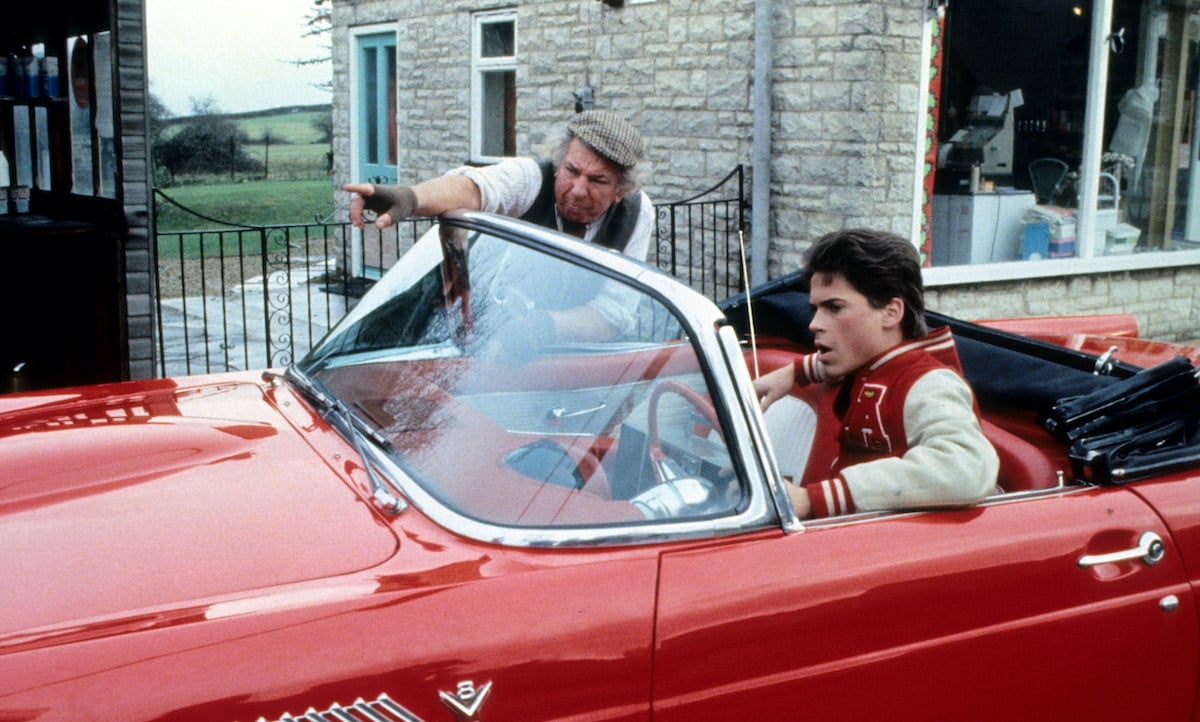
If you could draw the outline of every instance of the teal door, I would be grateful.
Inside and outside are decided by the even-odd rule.
[[[381,33],[357,37],[358,82],[357,86],[358,124],[358,140],[360,180],[380,184],[393,184],[397,182],[396,71],[396,42],[394,33]]]

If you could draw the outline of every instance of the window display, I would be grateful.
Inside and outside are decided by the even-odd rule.
[[[1200,159],[1195,141],[1200,28],[1200,1],[1161,3],[1154,0],[1102,0],[1054,3],[1037,0],[954,0],[945,14],[941,85],[938,89],[937,157],[932,204],[932,266],[1075,258],[1200,248]]]
[[[63,38],[59,43],[34,43],[0,58],[5,80],[0,89],[0,137],[4,137],[3,148],[13,185],[45,192],[117,198],[116,147],[112,75],[108,62],[96,63],[94,59],[111,57],[109,32]],[[66,72],[65,82],[59,72]]]

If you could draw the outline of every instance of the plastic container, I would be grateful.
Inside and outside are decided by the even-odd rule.
[[[1107,230],[1103,255],[1122,255],[1132,253],[1137,244],[1140,234],[1140,229],[1129,224],[1119,223]]]
[[[1050,226],[1049,221],[1039,220],[1023,222],[1023,233],[1021,249],[1021,255],[1024,260],[1039,260],[1048,258],[1049,248]]]
[[[1051,206],[1042,205],[1032,207],[1026,211],[1023,217],[1022,258],[1026,260],[1036,260],[1074,256],[1076,251],[1076,219],[1073,210]]]
[[[40,59],[34,56],[23,56],[19,61],[21,68],[19,75],[20,83],[20,90],[18,94],[22,97],[39,97],[41,92]]]
[[[47,97],[56,98],[60,96],[60,77],[57,57],[46,57],[41,60],[42,80],[42,94]]]

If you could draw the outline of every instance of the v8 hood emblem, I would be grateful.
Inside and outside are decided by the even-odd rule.
[[[439,693],[442,702],[453,711],[462,722],[472,722],[478,719],[479,712],[491,688],[491,681],[487,682],[480,688],[475,688],[473,682],[468,680],[459,683],[456,692],[452,694],[444,691]]]
[[[373,701],[359,699],[347,707],[337,704],[322,712],[310,708],[306,713],[298,717],[286,713],[278,718],[278,722],[331,722],[354,719],[368,719],[383,722],[424,722],[419,718],[384,694]],[[491,681],[477,689],[471,680],[458,683],[455,693],[439,692],[440,699],[457,717],[461,722],[478,722],[480,710],[491,688]],[[258,722],[266,722],[265,718],[259,718]]]

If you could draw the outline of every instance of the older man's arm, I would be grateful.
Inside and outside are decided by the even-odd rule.
[[[363,210],[371,210],[378,214],[374,222],[375,227],[382,229],[408,217],[417,216],[435,216],[453,209],[479,210],[481,201],[479,187],[467,177],[459,175],[443,175],[412,186],[387,186],[365,183],[344,185],[343,189],[353,194],[350,203],[350,217],[353,225],[362,228],[365,222]]]

